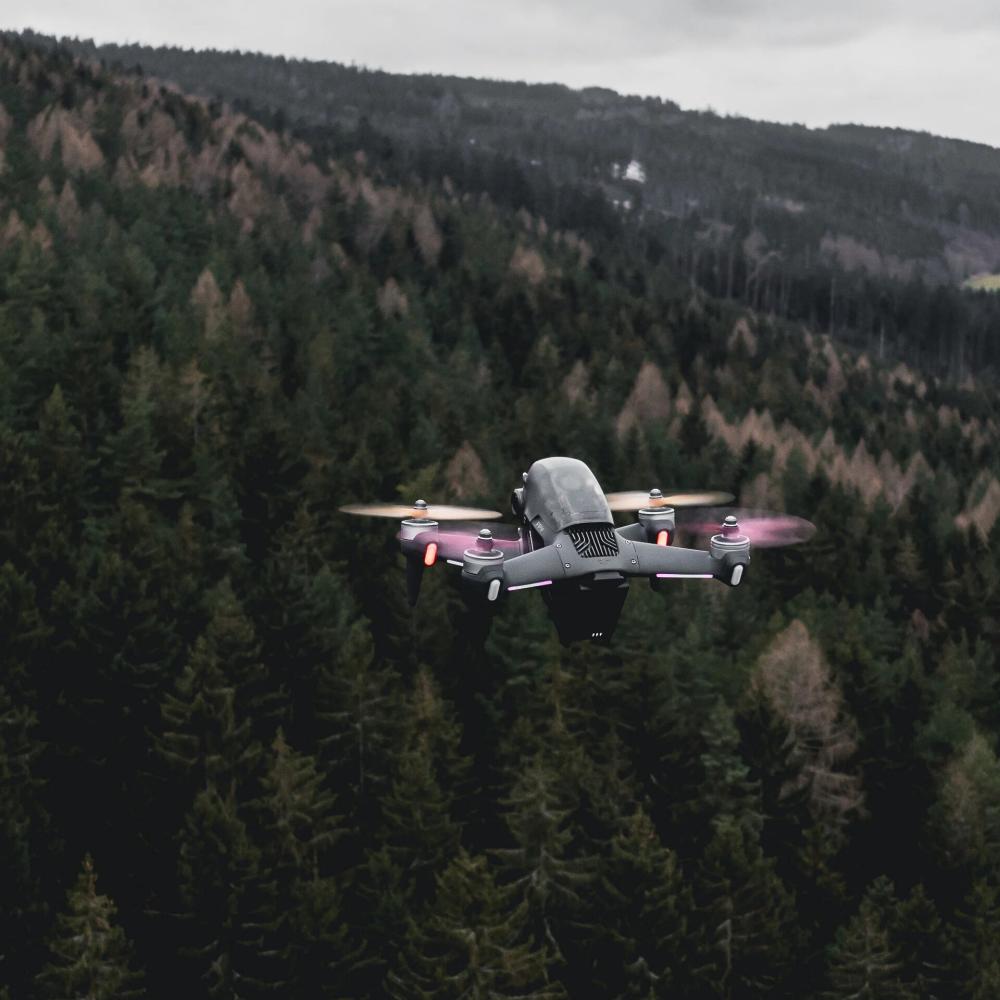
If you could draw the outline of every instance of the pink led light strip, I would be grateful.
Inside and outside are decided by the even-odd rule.
[[[657,573],[656,576],[661,579],[713,579],[713,574],[687,573]]]

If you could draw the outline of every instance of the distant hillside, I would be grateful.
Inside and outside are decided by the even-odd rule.
[[[697,243],[708,253],[736,242],[756,267],[803,266],[818,261],[879,276],[959,283],[973,273],[1000,270],[1000,149],[920,133],[847,125],[818,130],[682,110],[671,101],[620,95],[602,88],[584,89],[426,75],[399,75],[324,62],[309,62],[255,54],[107,44],[65,39],[61,42],[78,55],[144,71],[176,82],[190,92],[237,101],[286,120],[350,131],[373,129],[412,148],[443,148],[454,161],[456,149],[513,157],[529,171],[544,172],[552,181],[592,184],[624,211],[650,219],[689,220]]]

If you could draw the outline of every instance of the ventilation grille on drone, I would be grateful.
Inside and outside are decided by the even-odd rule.
[[[584,558],[593,558],[615,556],[619,553],[617,538],[613,527],[600,525],[571,528],[567,531],[579,555]]]

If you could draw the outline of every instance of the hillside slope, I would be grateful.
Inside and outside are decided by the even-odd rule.
[[[1000,269],[1000,149],[901,130],[845,126],[811,129],[682,110],[670,101],[621,95],[601,88],[584,89],[448,77],[392,74],[353,67],[252,54],[107,44],[65,39],[60,42],[82,57],[142,69],[205,96],[244,101],[261,112],[280,112],[287,120],[343,129],[372,128],[413,148],[440,145],[510,156],[558,181],[582,182],[600,188],[607,198],[652,218],[697,218],[702,244],[723,242],[733,226],[757,262],[776,254],[788,263],[820,258],[846,269],[905,280],[917,276],[936,282],[960,282],[972,274]]]
[[[960,383],[709,295],[625,225],[583,230],[505,204],[443,173],[404,181],[359,150],[337,155],[219,104],[9,39],[0,42],[0,617],[0,995],[41,997],[85,994],[93,967],[121,994],[143,972],[148,997],[449,996],[473,982],[501,996],[645,996],[667,987],[683,997],[848,997],[867,974],[878,996],[986,995],[996,961],[996,902],[1000,607],[1000,412],[992,384],[967,372]],[[408,611],[391,527],[345,522],[338,504],[381,497],[470,500],[499,506],[532,459],[559,452],[587,460],[608,489],[713,487],[815,519],[820,531],[804,548],[756,552],[743,587],[633,587],[614,646],[558,648],[537,594],[510,595],[488,638],[474,629],[447,566],[428,576],[418,611]],[[971,356],[985,313],[955,309],[933,348],[965,331]],[[927,300],[943,311],[958,300],[917,289],[898,308]],[[585,192],[562,211],[592,218]],[[902,344],[921,337],[898,311]]]

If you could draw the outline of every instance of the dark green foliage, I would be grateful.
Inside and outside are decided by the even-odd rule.
[[[970,1000],[983,1000],[995,994],[1000,985],[1000,950],[997,943],[997,928],[1000,924],[1000,900],[996,886],[986,879],[980,879],[973,884],[966,898],[957,910],[955,923],[950,932],[952,982],[956,988],[957,994]]]
[[[690,991],[690,922],[692,914],[691,894],[674,853],[662,845],[650,819],[638,809],[612,841],[610,858],[605,867],[604,883],[609,897],[605,908],[603,929],[611,940],[605,962],[599,974],[610,997],[667,997]]]
[[[156,56],[251,104],[301,78],[304,94],[277,131],[225,107],[4,34],[0,51],[0,995],[65,995],[79,935],[51,922],[65,901],[64,875],[92,850],[137,953],[134,964],[89,873],[64,919],[83,920],[82,898],[111,929],[96,941],[126,994],[138,967],[153,998],[588,997],[993,997],[998,987],[1000,549],[1000,407],[995,385],[1000,299],[838,266],[815,252],[825,236],[851,235],[899,258],[944,259],[951,226],[998,226],[995,154],[914,135],[906,160],[889,149],[900,136],[847,128],[807,134],[591,92],[426,78],[394,79],[381,74],[213,53]],[[806,546],[757,552],[740,588],[635,580],[613,644],[560,648],[539,592],[505,595],[492,624],[469,608],[448,566],[428,570],[419,608],[408,609],[393,528],[339,515],[347,501],[419,496],[500,507],[519,473],[545,452],[579,455],[609,489],[708,487],[814,519],[820,531]],[[666,128],[640,156],[649,171],[640,209],[621,213],[608,200],[640,185],[607,174]],[[316,119],[316,80],[337,77]],[[774,197],[808,204],[790,214]]]
[[[390,995],[401,1000],[423,1000],[466,997],[481,1000],[501,1000],[506,997],[539,1000],[566,996],[559,984],[549,979],[543,952],[532,947],[527,938],[527,903],[517,900],[517,890],[498,888],[483,856],[469,856],[463,849],[439,876],[433,906],[419,923],[414,922],[398,970],[390,972],[388,986]]]
[[[795,954],[798,921],[791,895],[774,870],[774,863],[763,855],[755,831],[730,816],[720,820],[699,864],[695,879],[697,940],[695,974],[714,996],[732,998],[747,995],[766,995],[780,990]]]
[[[242,994],[241,979],[250,978],[255,969],[265,930],[254,911],[254,890],[259,868],[259,852],[250,842],[245,824],[238,814],[233,794],[222,795],[212,786],[197,793],[178,838],[177,892],[180,951],[186,961],[177,980],[178,988],[195,989],[211,997],[232,1000]]]
[[[257,651],[250,622],[241,614],[228,583],[221,588],[220,600],[205,631],[198,638],[176,684],[175,693],[167,694],[162,707],[162,734],[157,744],[161,755],[191,789],[210,784],[231,792],[253,771],[260,753],[249,714],[254,686],[260,683],[264,668],[256,661]]]
[[[84,859],[83,870],[67,895],[65,910],[58,915],[56,928],[49,942],[50,959],[37,978],[40,995],[53,998],[78,997],[88,1000],[122,1000],[143,995],[142,976],[135,968],[130,955],[131,949],[124,931],[116,922],[116,907],[108,897],[97,892],[96,883],[97,879],[90,856]]]
[[[924,995],[915,992],[905,983],[899,952],[892,938],[883,909],[878,899],[881,886],[877,885],[864,896],[859,910],[839,932],[828,954],[828,975],[830,988],[825,995],[830,1000],[898,998],[902,1000]]]
[[[527,762],[504,803],[506,821],[514,846],[496,851],[501,863],[502,884],[510,886],[527,906],[527,923],[533,945],[544,950],[551,962],[564,964],[575,958],[577,948],[581,945],[580,931],[595,916],[591,908],[596,880],[595,859],[579,841],[571,820],[572,804],[566,790],[567,780],[540,756]]]
[[[336,865],[336,846],[341,834],[334,811],[334,796],[324,785],[313,758],[293,751],[279,729],[270,751],[259,804],[259,838],[263,846],[256,891],[256,919],[263,938],[254,973],[271,991],[303,992],[327,980],[331,954],[341,971],[350,956],[346,917]]]

